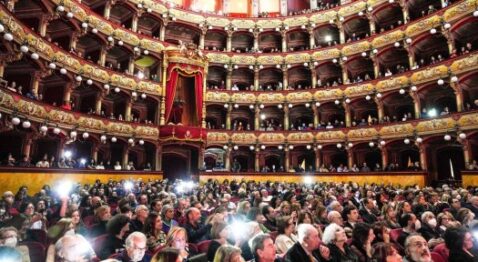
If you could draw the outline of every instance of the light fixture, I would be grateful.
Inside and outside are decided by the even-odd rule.
[[[110,87],[110,85],[109,84],[105,84],[103,85],[104,89],[108,90]]]
[[[121,39],[119,42],[118,40],[118,45],[121,46],[123,46],[124,43]]]
[[[336,99],[334,102],[337,106],[338,105],[340,104],[340,101]]]
[[[376,146],[375,145],[375,143],[373,142],[369,142],[369,146],[372,147]]]
[[[310,106],[310,103],[306,103],[305,106],[307,108],[311,107]]]
[[[71,131],[70,134],[71,139],[72,138],[76,138],[77,136],[77,131]]]
[[[406,41],[407,44],[411,44],[413,40],[411,39],[413,38],[407,38]]]
[[[27,120],[26,120],[22,123],[22,127],[26,129],[30,128],[31,126],[31,122]]]
[[[266,146],[265,145],[261,145],[261,149],[264,150],[266,149]]]
[[[433,108],[429,110],[428,109],[427,115],[432,118],[435,117],[439,116],[438,115],[438,111],[434,108]]]
[[[366,95],[365,99],[367,100],[371,100],[371,96],[370,95]]]
[[[111,142],[116,143],[117,142],[117,138],[113,136],[111,139]]]
[[[341,147],[342,149],[342,144],[341,143],[337,143],[336,147],[340,149]]]
[[[322,149],[322,145],[318,144],[320,145],[317,145],[317,147],[319,150]]]
[[[263,109],[264,107],[263,103],[262,105],[261,103],[259,106],[260,109]]]
[[[376,96],[377,98],[381,98],[382,96],[382,94],[381,93],[377,93]]]
[[[348,104],[352,101],[350,100],[352,99],[346,98],[345,102]]]
[[[45,133],[48,131],[48,127],[46,125],[42,125],[40,128],[40,132]]]
[[[254,105],[252,103],[250,106],[249,104],[249,109],[252,109],[250,110],[254,109]]]
[[[350,142],[346,145],[350,148],[354,147],[353,146],[353,143],[351,142]]]
[[[142,93],[141,96],[142,99],[146,99],[147,95],[144,93]]]
[[[102,142],[106,142],[107,139],[106,135],[101,135],[100,139]]]
[[[261,114],[260,116],[261,120],[265,120],[266,119],[266,115],[265,114]]]
[[[460,139],[464,140],[462,139],[466,139],[467,136],[466,133],[462,132],[460,133],[458,134],[460,135],[458,135]]]
[[[234,104],[234,108],[236,109],[239,108],[239,104]]]
[[[88,24],[85,22],[84,21],[81,25],[83,29],[84,27],[84,29],[88,28]]]
[[[373,54],[377,54],[378,52],[378,48],[377,50],[376,48],[372,50]]]
[[[294,146],[293,145],[289,145],[288,149],[289,148],[291,150],[295,149],[294,148]]]
[[[233,148],[234,150],[238,150],[240,148],[236,145],[234,145]]]
[[[224,108],[227,108],[225,109],[229,108],[229,104],[225,103],[227,104],[224,104]]]
[[[133,138],[129,138],[128,141],[128,143],[132,145],[133,143],[134,145],[134,139]]]
[[[330,35],[326,35],[324,39],[325,39],[326,42],[328,42],[332,41],[332,36]]]
[[[29,49],[27,45],[21,45],[20,47],[20,51],[24,53],[26,53],[30,50]]]
[[[92,33],[97,34],[98,33],[98,29],[94,28],[92,29]]]
[[[4,39],[7,41],[12,41],[13,39],[13,35],[10,33],[5,33],[4,35]]]
[[[288,106],[290,108],[294,107],[293,106],[293,104],[289,103]]]
[[[398,48],[399,46],[400,48],[400,42],[396,42],[395,41],[394,46]]]
[[[121,92],[120,91],[120,88],[119,87],[115,87],[114,91],[117,93]]]
[[[111,36],[108,36],[107,40],[110,42],[113,42],[114,40],[115,39]]]
[[[11,121],[13,125],[19,125],[21,121],[18,117],[13,117]]]
[[[59,5],[58,7],[57,5],[56,11],[60,12],[64,12],[65,10],[64,6],[63,5]]]
[[[362,12],[361,10],[358,14],[359,16],[363,16],[364,14],[363,10]]]
[[[418,90],[417,86],[413,85],[415,86],[411,86],[411,91],[416,92]]]
[[[381,146],[385,146],[386,143],[385,140],[381,140],[380,143]]]
[[[451,28],[451,24],[449,23],[445,23],[444,26],[445,29],[447,29]]]
[[[0,24],[0,33],[5,31],[3,30],[5,29],[3,25],[4,24]]]
[[[38,53],[32,53],[31,56],[32,59],[37,60],[39,59],[39,57]]]
[[[458,77],[456,76],[452,76],[451,79],[452,82],[458,82]]]
[[[67,74],[67,70],[65,68],[61,68],[60,71],[61,74]]]
[[[92,85],[93,84],[93,80],[91,79],[89,79],[86,81],[87,85]]]
[[[280,144],[278,147],[279,150],[282,150],[283,148],[282,144],[281,146]]]
[[[145,141],[142,139],[141,138],[138,142],[140,145],[144,145]]]
[[[316,107],[320,107],[321,103],[320,102],[316,102],[315,105]]]
[[[365,52],[363,52],[361,53],[362,57],[366,57],[367,55],[367,53]]]
[[[83,139],[85,139],[89,138],[89,133],[88,132],[84,132],[82,135]]]
[[[437,32],[438,31],[434,28],[433,27],[430,31],[431,34],[436,34]]]
[[[53,132],[56,136],[57,135],[61,133],[61,129],[57,127],[56,126],[53,130]]]
[[[281,108],[282,110],[283,106],[282,104],[278,104],[277,106],[280,110]]]
[[[473,12],[473,16],[475,17],[478,17],[478,10],[477,10]]]
[[[52,62],[50,63],[49,63],[48,67],[53,70],[56,69],[56,64]]]
[[[450,141],[451,139],[451,135],[447,134],[444,136],[444,140],[446,141]]]
[[[312,147],[311,145],[307,145],[306,147],[309,151]]]
[[[77,82],[81,82],[82,81],[82,77],[78,75],[78,76],[75,77],[75,79]]]
[[[410,144],[410,139],[406,138],[405,140],[404,138],[404,143],[406,144]]]
[[[417,137],[416,140],[417,143],[422,143],[423,142],[423,138],[419,137]]]
[[[405,90],[405,89],[401,88],[399,91],[399,93],[403,95],[403,93],[404,95],[406,91]]]
[[[250,147],[249,145],[249,148],[251,151],[255,149],[255,147],[251,145]]]
[[[69,12],[66,14],[67,18],[71,18],[70,19],[74,17],[74,14],[71,12]]]

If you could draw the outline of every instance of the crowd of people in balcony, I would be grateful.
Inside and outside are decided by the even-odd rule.
[[[46,185],[38,192],[30,192],[28,185],[20,187],[16,193],[4,191],[0,203],[0,259],[5,260],[6,253],[14,261],[29,261],[41,248],[47,255],[47,261],[100,261],[109,257],[118,261],[152,262],[163,261],[204,261],[223,262],[246,261],[268,262],[279,261],[291,262],[300,261],[312,262],[331,261],[400,261],[417,262],[448,261],[452,262],[475,261],[478,256],[476,235],[472,233],[477,228],[478,194],[474,188],[459,188],[445,184],[441,187],[395,186],[376,183],[361,185],[354,182],[342,183],[293,183],[283,182],[225,181],[209,180],[200,186],[191,182],[160,180],[145,181],[139,180],[115,181],[111,179],[106,182],[97,181],[91,184],[74,184],[63,188]]]

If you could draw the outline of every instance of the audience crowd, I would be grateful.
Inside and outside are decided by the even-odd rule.
[[[478,211],[478,188],[457,188],[446,185],[437,188],[412,186],[404,187],[380,184],[332,183],[299,183],[236,181],[208,181],[200,186],[190,181],[156,181],[129,180],[101,182],[97,180],[94,184],[76,184],[63,180],[51,187],[47,184],[38,192],[29,192],[28,186],[22,186],[15,194],[10,191],[4,192],[0,204],[0,261],[49,261],[214,261],[258,261],[262,262],[285,261],[334,261],[411,261],[421,262],[434,261],[478,261],[475,233]]]

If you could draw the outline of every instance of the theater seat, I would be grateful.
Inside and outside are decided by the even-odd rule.
[[[275,242],[276,239],[278,235],[278,231],[273,231],[269,232],[269,234],[272,240]]]
[[[206,240],[202,241],[197,244],[197,248],[199,253],[207,253],[208,250],[212,240]]]
[[[26,241],[38,242],[42,244],[44,246],[48,246],[48,241],[47,232],[43,230],[39,229],[28,229],[26,232]]]
[[[434,247],[433,252],[440,254],[445,260],[446,261],[448,261],[449,253],[449,249],[447,248],[445,243],[440,243]]]
[[[44,262],[46,258],[46,250],[45,246],[38,242],[28,241],[24,242],[23,242],[19,245],[22,245],[27,246],[29,250],[29,254],[30,260],[32,262]]]
[[[101,254],[101,251],[104,246],[108,235],[106,234],[102,235],[101,235],[95,238],[91,241],[92,247],[96,254]]]
[[[402,227],[397,229],[392,229],[390,233],[390,238],[393,242],[398,244],[398,242],[397,242],[399,237],[403,231]]]
[[[95,217],[93,216],[87,216],[83,218],[83,222],[84,224],[87,228],[91,228],[95,222]]]
[[[434,262],[445,262],[448,261],[444,259],[441,255],[441,254],[435,252],[431,252],[431,257],[433,261]]]

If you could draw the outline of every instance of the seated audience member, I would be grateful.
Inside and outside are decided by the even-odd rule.
[[[212,240],[209,246],[207,253],[207,257],[208,261],[213,261],[217,250],[220,246],[228,244],[227,240],[229,235],[229,226],[224,222],[215,222],[217,223],[213,223],[211,230],[211,236]]]
[[[21,240],[25,240],[27,236],[26,234],[28,229],[38,229],[46,231],[47,224],[42,214],[36,213],[35,212],[34,206],[31,202],[27,201],[23,201],[20,206],[19,210],[19,214],[14,216],[11,220],[7,222],[7,225],[15,227],[18,231],[18,234]]]
[[[408,236],[412,234],[417,232],[417,230],[421,228],[421,224],[420,220],[418,220],[414,214],[405,214],[400,217],[399,222],[402,228],[402,232],[398,238],[397,241],[402,247],[405,247],[405,241]]]
[[[65,235],[56,242],[55,246],[55,250],[56,258],[58,258],[53,261],[65,262],[69,262],[73,261],[76,262],[85,261],[89,261],[95,258],[96,256],[93,250],[87,240],[83,236],[79,235]]]
[[[138,205],[135,210],[135,217],[130,223],[130,230],[131,232],[138,231],[142,231],[142,230],[144,227],[145,222],[148,216],[149,211],[146,205]]]
[[[373,200],[373,199],[367,197],[362,200],[362,207],[359,211],[359,213],[363,221],[367,223],[371,224],[377,221],[377,218],[375,214],[373,213],[375,209],[375,204]]]
[[[147,237],[147,245],[149,250],[153,252],[157,248],[165,244],[166,240],[166,235],[162,230],[162,221],[161,216],[154,212],[151,212],[145,222],[143,230]]]
[[[107,205],[101,205],[100,207],[96,208],[95,213],[95,218],[97,222],[98,223],[94,224],[90,230],[90,237],[93,238],[107,233],[107,225],[108,221],[111,217],[111,210],[109,206]]]
[[[271,235],[265,234],[258,234],[253,240],[251,249],[253,253],[255,262],[272,262],[276,261],[276,251],[274,246],[274,242],[270,236]],[[277,259],[278,262],[281,259]]]
[[[129,225],[130,220],[127,216],[119,214],[120,215],[116,215],[109,220],[106,227],[107,229],[107,236],[101,248],[101,252],[97,255],[100,259],[104,259],[108,258],[112,254],[116,253],[124,248],[124,239],[129,230],[130,230]]]
[[[201,214],[200,210],[194,207],[192,207],[186,210],[186,217],[187,221],[184,227],[188,233],[188,237],[189,243],[198,243],[205,240],[209,240],[209,232],[211,228],[211,224],[204,225],[200,222],[201,218]]]
[[[322,239],[323,243],[327,245],[330,250],[330,261],[338,262],[343,261],[349,261],[358,262],[359,259],[352,250],[346,243],[347,239],[344,229],[340,226],[334,223],[331,223],[325,228]]]
[[[16,228],[12,227],[2,227],[4,228],[0,228],[0,247],[9,247],[17,250],[21,255],[21,259],[17,261],[27,262],[30,262],[30,256],[28,247],[24,245],[18,245],[18,232]]]
[[[162,222],[163,226],[163,233],[164,231],[167,235],[168,234],[170,229],[179,225],[177,221],[173,219],[174,215],[174,208],[170,205],[164,205],[161,211]]]
[[[374,244],[372,258],[373,256],[373,261],[380,262],[399,262],[403,261],[402,257],[394,245],[390,243],[379,243],[375,245]]]
[[[358,258],[360,262],[370,261],[372,258],[372,243],[375,238],[375,234],[371,225],[364,223],[357,223],[353,230],[351,248],[352,250]]]
[[[146,237],[143,233],[139,232],[133,232],[126,238],[125,243],[125,249],[116,256],[116,259],[120,261],[133,262],[148,262],[152,259],[150,255],[146,254],[147,246],[147,241]]]
[[[233,246],[224,245],[219,248],[216,253],[213,262],[243,262],[245,261],[243,257],[241,255],[241,249],[238,248]]]
[[[297,237],[294,235],[295,229],[295,224],[293,221],[292,217],[288,216],[283,216],[285,217],[280,217],[277,222],[279,235],[277,237],[275,241],[275,247],[278,254],[282,254],[286,253],[297,241]]]
[[[181,257],[178,249],[172,248],[165,248],[158,251],[160,252],[155,253],[151,259],[151,262],[181,262],[185,259]]]
[[[405,257],[404,261],[411,262],[432,262],[431,253],[429,249],[427,241],[421,236],[419,234],[413,233],[407,237],[404,244],[405,250]]]
[[[472,234],[463,227],[456,227],[452,228],[448,228],[444,235],[446,245],[450,252],[448,259],[449,262],[467,262],[478,261],[478,255],[474,249],[474,242]]]
[[[440,232],[441,229],[437,226],[437,221],[434,214],[429,211],[427,211],[422,214],[421,219],[421,227],[416,231],[419,233],[430,243],[430,241],[434,242],[434,245],[430,247],[432,247],[437,244],[443,242],[442,236],[442,232]]]
[[[165,247],[169,247],[173,248],[178,249],[181,257],[185,259],[193,255],[195,255],[190,252],[188,245],[187,233],[185,229],[181,227],[173,227],[168,234],[166,240]]]
[[[277,231],[276,221],[276,217],[274,209],[269,205],[266,205],[262,207],[262,213],[264,216],[266,220],[264,223],[264,225],[268,230],[273,231]]]
[[[332,256],[331,256],[329,248],[320,245],[320,240],[317,229],[313,226],[308,224],[302,224],[298,226],[298,240],[287,252],[284,257],[284,262],[291,262],[300,261],[309,262],[332,261]]]

